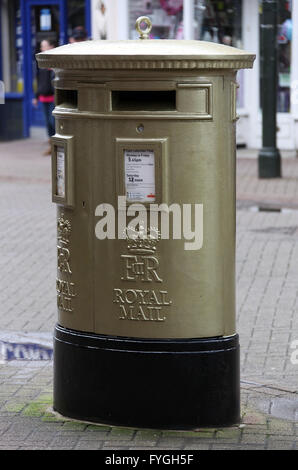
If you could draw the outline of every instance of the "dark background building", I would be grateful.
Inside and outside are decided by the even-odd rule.
[[[7,140],[29,136],[31,126],[43,125],[43,116],[40,106],[35,109],[31,102],[36,90],[36,72],[37,68],[35,54],[39,51],[41,40],[51,38],[59,45],[67,43],[74,27],[83,25],[91,36],[90,0],[0,0],[0,79],[5,83],[5,104],[1,106],[0,133],[0,140]]]

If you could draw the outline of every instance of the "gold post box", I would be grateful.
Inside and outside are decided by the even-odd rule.
[[[236,73],[238,69],[252,67],[255,57],[250,53],[223,45],[199,41],[149,40],[150,20],[142,18],[137,24],[141,39],[128,41],[89,41],[62,46],[37,55],[38,66],[55,69],[56,110],[56,133],[52,140],[52,180],[53,200],[57,205],[57,296],[58,318],[54,336],[54,408],[63,415],[99,422],[142,427],[185,428],[236,424],[240,418],[239,342],[235,326],[235,179]]]

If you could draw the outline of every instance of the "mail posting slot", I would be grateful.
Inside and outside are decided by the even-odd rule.
[[[55,72],[56,108],[56,133],[52,138],[52,178],[53,200],[57,205],[57,296],[58,318],[54,336],[54,408],[63,415],[98,422],[144,427],[185,428],[212,425],[229,425],[239,422],[240,411],[239,386],[239,343],[235,325],[235,142],[237,69],[252,67],[254,56],[244,51],[218,44],[198,41],[156,40],[139,39],[128,41],[89,41],[67,45],[37,55],[39,67],[53,68]],[[142,38],[150,31],[150,20],[146,19],[145,31],[139,19],[137,26]]]

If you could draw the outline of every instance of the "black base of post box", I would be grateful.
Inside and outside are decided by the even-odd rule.
[[[104,336],[70,330],[56,325],[54,337],[54,409],[64,416],[89,421],[108,424],[137,427],[179,429],[191,429],[201,426],[226,426],[240,423],[240,384],[239,361],[239,335],[201,339],[166,339],[158,340]]]

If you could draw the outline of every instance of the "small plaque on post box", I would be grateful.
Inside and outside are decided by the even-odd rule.
[[[124,139],[116,138],[116,181],[117,195],[126,197],[127,204],[134,203],[141,203],[148,207],[152,204],[168,203],[168,179],[167,175],[168,161],[167,138],[155,139]]]
[[[65,195],[65,156],[64,147],[57,147],[56,157],[57,161],[56,182],[57,196],[63,197],[64,199]]]
[[[73,157],[73,136],[63,136],[55,134],[51,139],[52,143],[52,201],[67,207],[74,207],[74,180]]]
[[[124,150],[124,157],[125,161],[124,165],[125,171],[125,185],[127,201],[151,202],[155,202],[155,158],[153,150],[142,150],[132,149],[130,150]]]

